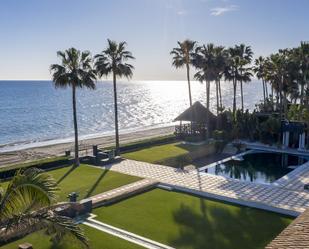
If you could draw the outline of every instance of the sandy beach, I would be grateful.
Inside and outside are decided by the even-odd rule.
[[[67,142],[65,143],[61,143],[24,149],[13,151],[8,152],[0,153],[0,166],[24,162],[48,157],[53,156],[64,155],[65,150],[72,150],[74,143],[72,142]],[[171,134],[174,130],[174,126],[165,127],[155,128],[144,130],[135,131],[127,133],[120,134],[120,143],[123,144],[140,140],[150,138]],[[94,145],[98,145],[101,147],[114,145],[114,135],[107,135],[99,137],[82,140],[80,142],[81,147],[88,147]]]

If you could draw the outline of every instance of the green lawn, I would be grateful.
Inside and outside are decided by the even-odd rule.
[[[168,144],[153,146],[135,151],[122,154],[123,157],[134,160],[147,162],[152,163],[163,160],[169,158],[187,154],[188,152],[200,149],[204,146],[207,147],[204,145],[197,146],[191,145],[185,145],[180,142],[175,142],[177,143],[172,143]]]
[[[79,193],[79,199],[86,198],[100,193],[106,191],[134,182],[141,179],[137,177],[127,175],[99,168],[92,167],[86,164],[81,164],[80,166],[75,168],[71,166],[49,171],[47,173],[51,174],[57,181],[60,188],[59,197],[58,201],[63,201],[67,200],[67,195],[74,191]],[[0,186],[5,187],[7,183],[0,183]]]
[[[96,219],[114,226],[119,227],[179,249],[261,249],[288,225],[293,219],[273,213],[255,209],[200,198],[185,194],[156,189],[151,191],[128,199],[106,207],[95,209],[94,213],[98,215]]]
[[[90,227],[83,225],[83,228],[89,240],[91,249],[141,249],[144,248],[134,244],[116,237],[110,235]],[[53,246],[49,238],[42,233],[34,233],[24,238],[1,247],[1,249],[17,249],[19,244],[27,242],[32,244],[34,249],[79,249],[84,248],[74,240],[70,238],[65,238],[64,242],[56,246]]]

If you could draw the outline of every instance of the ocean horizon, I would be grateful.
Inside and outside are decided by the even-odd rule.
[[[0,127],[0,151],[5,151],[12,148],[17,149],[21,147],[52,144],[72,141],[74,133],[73,127],[71,89],[55,89],[52,82],[47,80],[1,80],[0,84],[1,88],[0,95],[0,116],[1,120]],[[173,125],[174,118],[189,107],[187,81],[117,81],[119,116],[119,128],[121,133],[168,126]],[[112,85],[111,81],[98,82],[96,90],[78,89],[77,94],[77,112],[80,138],[85,139],[114,134],[114,109]],[[244,84],[244,99],[245,109],[253,110],[262,98],[262,86],[260,80],[255,80]],[[199,101],[204,104],[206,99],[205,85],[192,80],[192,102]],[[227,109],[232,107],[233,90],[231,82],[222,82],[222,96],[223,104]],[[215,85],[211,83],[210,109],[216,114],[216,106]],[[237,103],[240,107],[240,90],[237,94]]]

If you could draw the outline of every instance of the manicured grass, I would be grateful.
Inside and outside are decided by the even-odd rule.
[[[91,249],[142,249],[142,247],[121,239],[105,233],[93,228],[83,225],[83,230],[84,228],[85,233],[89,240]],[[45,236],[42,232],[38,232],[30,235],[24,238],[1,247],[1,249],[17,249],[19,244],[27,242],[32,244],[34,249],[79,249],[84,248],[80,244],[71,238],[65,238],[62,243],[56,246],[51,244],[49,237]]]
[[[57,180],[61,191],[59,196],[59,200],[65,200],[68,194],[74,191],[79,193],[79,199],[85,198],[119,187],[123,185],[129,184],[136,181],[142,179],[137,177],[127,175],[111,171],[93,167],[83,164],[76,168],[72,167],[72,166],[51,171],[48,172]]]
[[[95,209],[94,213],[98,215],[96,219],[114,226],[119,227],[179,249],[261,249],[288,225],[293,219],[273,213],[264,211],[201,198],[185,194],[156,189],[106,207]]]
[[[175,157],[187,154],[187,153],[195,150],[200,149],[204,146],[205,146],[206,149],[206,145],[194,146],[195,145],[185,145],[180,142],[175,142],[177,143],[172,143],[161,145],[153,146],[146,148],[122,154],[122,156],[128,159],[153,163],[164,160],[168,158]]]
[[[138,148],[143,148],[155,145],[170,143],[173,141],[176,141],[176,138],[174,134],[170,134],[170,135],[159,136],[150,138],[142,139],[133,142],[125,143],[127,144],[122,144],[120,148],[120,151],[126,151]],[[105,147],[104,149],[115,149],[115,146],[107,146],[109,147]]]
[[[134,182],[141,179],[141,178],[136,177],[98,168],[92,167],[86,164],[82,164],[78,167],[70,166],[46,172],[52,175],[57,181],[60,188],[58,201],[67,201],[67,195],[72,192],[77,192],[79,195],[79,199],[86,198],[100,193],[106,191]],[[4,188],[8,184],[5,182],[0,184],[0,186]]]

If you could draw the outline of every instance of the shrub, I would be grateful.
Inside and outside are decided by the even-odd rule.
[[[5,166],[1,168],[0,173],[0,179],[7,179],[13,177],[18,170],[21,169],[31,168],[33,167],[45,170],[47,170],[61,166],[65,166],[70,165],[71,161],[68,157],[62,156],[63,157],[58,156],[60,157],[55,157],[38,160],[25,163],[11,165],[6,167]]]
[[[226,132],[222,130],[214,130],[212,135],[215,140],[225,140],[226,138]]]

